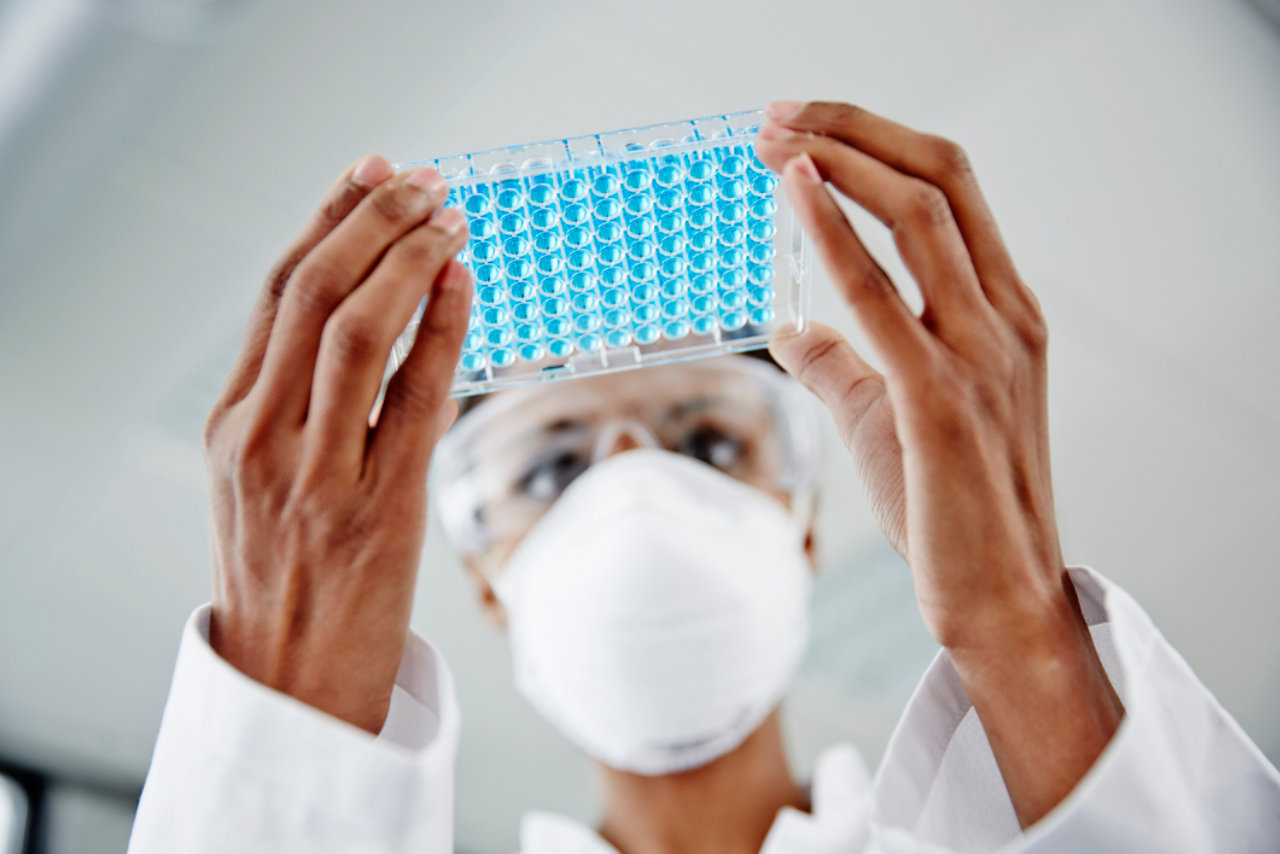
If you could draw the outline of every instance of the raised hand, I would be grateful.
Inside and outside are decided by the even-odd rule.
[[[383,726],[406,636],[426,520],[426,473],[434,445],[457,411],[446,398],[468,320],[471,283],[465,268],[453,258],[467,240],[466,220],[457,210],[440,208],[448,193],[444,177],[426,168],[396,176],[381,157],[366,157],[346,172],[331,189],[310,222],[268,276],[250,321],[245,346],[206,425],[205,448],[211,478],[214,570],[210,639],[216,652],[250,677],[373,733]],[[424,296],[429,300],[411,354],[391,380],[374,426],[370,418],[392,344]]]
[[[1013,265],[962,149],[947,140],[919,133],[848,104],[773,104],[756,146],[763,162],[784,175],[786,190],[836,284],[886,368],[881,376],[841,336],[823,325],[774,347],[779,362],[818,395],[831,410],[851,451],[884,532],[910,565],[920,609],[928,629],[948,650],[983,724],[1023,825],[1043,816],[1068,793],[1104,748],[1124,712],[1099,662],[1063,564],[1053,504],[1047,427],[1046,328],[1037,301]],[[893,283],[867,251],[827,188],[826,181],[889,227],[902,258],[920,286],[926,307],[918,318],[905,304]]]

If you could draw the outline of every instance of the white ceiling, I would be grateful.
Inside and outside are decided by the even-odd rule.
[[[1249,4],[1224,0],[1079,0],[1067,3],[845,2],[441,3],[225,3],[229,15],[153,29],[87,15],[58,78],[26,114],[24,158],[0,164],[6,179],[0,329],[0,754],[109,785],[134,786],[144,775],[183,618],[209,594],[200,422],[230,358],[260,276],[335,173],[368,150],[406,159],[747,108],[778,97],[848,99],[960,140],[969,148],[1011,246],[1051,320],[1055,475],[1069,560],[1090,563],[1127,586],[1272,759],[1280,758],[1280,573],[1280,382],[1280,339],[1272,330],[1280,315],[1280,39]],[[827,569],[813,656],[792,704],[790,726],[799,768],[828,739],[854,738],[874,756],[932,648],[915,614],[905,573],[885,554],[833,437],[822,532]],[[443,648],[457,675],[465,719],[458,797],[459,845],[481,851],[512,847],[519,812],[533,806],[588,815],[594,803],[585,766],[511,691],[503,641],[479,621],[456,562],[432,530],[413,625]],[[844,311],[820,279],[813,313],[849,330]]]

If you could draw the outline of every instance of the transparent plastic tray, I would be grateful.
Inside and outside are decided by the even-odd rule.
[[[813,251],[773,173],[756,158],[753,143],[763,112],[752,111],[399,164],[397,168],[432,165],[451,182],[447,205],[464,211],[472,236],[458,259],[470,269],[475,285],[470,324],[451,391],[457,397],[533,383],[765,347],[772,339],[802,331],[806,320]],[[391,363],[397,367],[411,347],[421,311],[395,344]]]

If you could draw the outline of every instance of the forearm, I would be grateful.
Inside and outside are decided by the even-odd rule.
[[[199,608],[185,629],[158,739],[132,833],[130,853],[304,851],[325,854],[357,850],[442,852],[452,850],[453,774],[460,719],[452,679],[444,659],[422,638],[410,634],[400,661],[387,727],[376,737],[243,674],[209,645],[209,607]]]
[[[949,650],[952,660],[983,726],[1020,824],[1025,828],[1040,820],[1070,793],[1110,742],[1125,711],[1103,668],[1081,612],[1075,590],[1064,571],[1060,596],[1044,604],[1043,612],[1010,624],[1023,627],[967,648]]]

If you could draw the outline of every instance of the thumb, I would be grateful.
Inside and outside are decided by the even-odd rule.
[[[783,368],[815,394],[832,413],[843,442],[849,447],[861,421],[873,404],[885,395],[884,377],[868,364],[839,332],[825,325],[812,322],[804,332],[796,336],[774,341],[769,348],[770,353]]]

